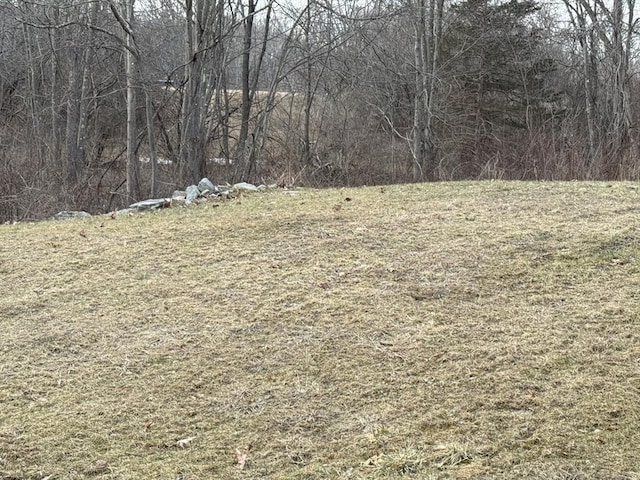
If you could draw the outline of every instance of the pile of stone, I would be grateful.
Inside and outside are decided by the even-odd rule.
[[[260,192],[265,191],[270,188],[276,188],[276,184],[268,187],[264,185],[256,186],[246,182],[237,183],[233,185],[227,184],[214,185],[208,178],[204,178],[196,185],[190,185],[183,191],[179,190],[174,192],[171,198],[148,199],[132,204],[127,208],[107,214],[113,217],[163,208],[168,208],[175,205],[188,205],[210,199],[227,199],[240,192]],[[82,211],[62,211],[53,216],[53,219],[62,220],[85,218],[92,217],[89,213]]]
[[[256,186],[249,183],[243,182],[232,185],[227,184],[221,185],[215,185],[207,178],[203,178],[198,184],[187,187],[185,191],[175,191],[172,196],[172,200],[184,200],[187,205],[199,198],[220,197],[225,198],[234,193],[242,191],[247,192],[265,191],[268,187],[264,185]]]

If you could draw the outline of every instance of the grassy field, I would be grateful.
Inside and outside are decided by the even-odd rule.
[[[376,187],[344,190],[302,190],[292,196],[280,190],[229,201],[126,217],[0,226],[0,479],[336,479],[640,479],[640,185],[631,183],[525,183],[489,182]]]

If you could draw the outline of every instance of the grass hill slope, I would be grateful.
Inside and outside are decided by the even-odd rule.
[[[637,183],[442,183],[441,184],[257,194],[217,206],[213,204],[120,218],[0,226],[0,479],[150,479],[275,478],[565,479],[640,478],[637,443],[640,418],[640,204]]]

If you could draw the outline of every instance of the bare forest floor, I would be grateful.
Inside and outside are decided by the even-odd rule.
[[[377,479],[639,479],[640,371],[640,185],[632,183],[525,183],[487,182],[397,186],[250,195],[217,206],[212,203],[128,217],[0,226],[0,479],[317,479],[332,478]]]

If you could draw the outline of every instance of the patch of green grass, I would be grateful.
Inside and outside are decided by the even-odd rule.
[[[351,189],[280,191],[251,195],[218,205],[207,204],[127,217],[0,226],[0,275],[5,289],[0,301],[0,479],[277,478],[385,478],[458,479],[575,478],[638,478],[636,439],[640,420],[639,253],[638,189],[631,183],[554,183],[464,182]]]

